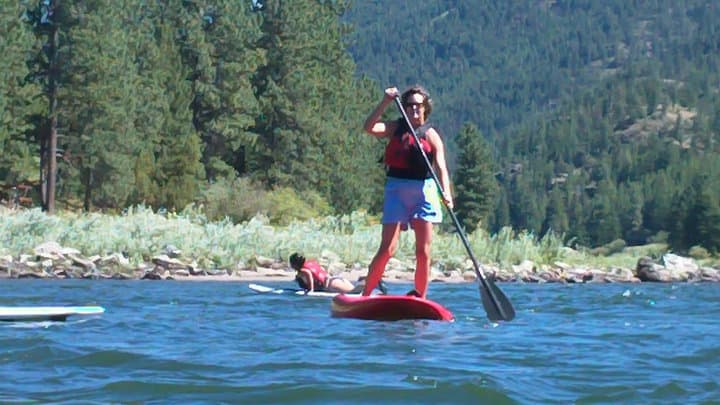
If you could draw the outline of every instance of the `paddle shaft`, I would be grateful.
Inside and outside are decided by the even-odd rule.
[[[499,289],[495,286],[493,281],[486,278],[479,266],[476,258],[471,248],[466,235],[457,217],[452,209],[443,198],[443,201],[450,215],[463,244],[473,264],[476,275],[481,283],[481,294],[483,291],[490,300],[482,300],[489,318],[492,320],[502,320],[509,321],[514,318],[514,310],[509,302]],[[394,100],[408,126],[418,148],[431,175],[438,189],[441,193],[444,191],[429,159],[422,147],[420,139],[412,125],[399,96],[395,96]],[[487,303],[490,302],[491,306]]]

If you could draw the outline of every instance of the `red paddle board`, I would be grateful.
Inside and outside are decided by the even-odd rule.
[[[332,301],[331,312],[332,316],[338,318],[351,318],[368,320],[391,321],[410,319],[424,319],[444,321],[451,321],[455,318],[450,311],[441,305],[433,301],[412,296],[385,295],[365,296],[350,296],[342,294],[334,297]]]

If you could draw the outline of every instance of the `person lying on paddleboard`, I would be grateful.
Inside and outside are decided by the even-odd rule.
[[[302,255],[296,252],[289,257],[290,267],[297,271],[295,279],[299,286],[307,292],[314,291],[318,291],[344,293],[361,293],[365,285],[360,285],[356,286],[351,282],[341,277],[332,276],[315,260],[308,260]],[[377,287],[383,294],[388,294],[384,284],[381,280]]]

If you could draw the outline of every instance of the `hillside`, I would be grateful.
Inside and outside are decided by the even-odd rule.
[[[643,54],[639,45],[644,35],[634,34],[630,15],[636,11],[627,9],[625,2],[617,1],[617,10],[611,10],[589,4],[568,9],[557,2],[533,1],[507,2],[487,1],[449,1],[431,0],[418,4],[408,1],[385,2],[381,1],[356,2],[346,17],[355,29],[350,48],[360,72],[368,75],[383,84],[396,84],[403,86],[418,82],[430,87],[441,106],[435,118],[447,128],[447,132],[454,133],[464,121],[475,121],[484,132],[504,129],[517,123],[533,113],[551,110],[566,96],[598,83],[603,78],[618,72],[634,57]],[[623,15],[623,19],[616,18],[615,13]]]
[[[669,237],[677,249],[697,245],[720,247],[707,228],[698,232],[698,225],[717,216],[720,193],[718,158],[720,58],[720,7],[713,1],[692,0],[680,3],[668,0],[650,2],[604,1],[436,1],[356,2],[345,18],[356,28],[349,45],[360,73],[376,80],[380,85],[422,83],[431,90],[436,106],[433,118],[451,141],[451,156],[460,150],[452,142],[462,123],[473,122],[492,146],[500,189],[494,210],[487,215],[486,225],[493,231],[507,224],[541,234],[552,230],[579,244],[598,245],[620,239],[633,244]]]

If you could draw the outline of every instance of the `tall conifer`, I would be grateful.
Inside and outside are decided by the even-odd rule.
[[[319,191],[328,201],[338,197],[343,209],[354,204],[345,197],[354,189],[349,186],[359,184],[346,181],[351,177],[378,176],[378,167],[367,151],[371,144],[367,139],[358,139],[362,120],[372,104],[367,88],[357,85],[353,77],[355,68],[353,61],[345,49],[344,37],[345,29],[339,18],[346,6],[344,1],[327,2],[312,0],[282,1],[267,1],[262,12],[262,36],[258,44],[266,53],[267,63],[259,69],[253,81],[261,111],[254,130],[259,136],[248,165],[251,174],[270,186],[291,186],[301,191],[308,189]],[[363,200],[368,200],[367,188],[363,186],[356,195]]]
[[[38,166],[39,146],[32,136],[33,120],[32,116],[46,111],[46,104],[38,102],[42,89],[39,84],[25,79],[30,73],[27,64],[27,56],[35,46],[36,42],[30,26],[23,17],[27,9],[19,2],[0,2],[0,56],[0,76],[0,137],[0,186],[10,187],[19,183],[38,180]]]
[[[457,135],[456,142],[458,146],[456,163],[457,167],[453,176],[453,182],[455,190],[457,212],[468,232],[474,231],[476,227],[481,226],[486,229],[488,228],[487,219],[495,202],[498,188],[494,175],[492,154],[489,146],[475,125],[471,123],[466,123]]]
[[[132,31],[125,28],[128,7],[126,1],[94,0],[65,6],[77,23],[68,33],[68,39],[72,44],[72,52],[68,52],[64,70],[64,80],[59,92],[59,118],[63,128],[67,128],[66,136],[62,140],[62,146],[70,156],[77,157],[61,173],[71,175],[77,168],[82,190],[84,207],[117,208],[125,206],[135,187],[134,164],[142,145],[134,120],[135,106],[141,97],[137,90],[137,73],[135,67],[135,55],[129,45],[132,41]]]

